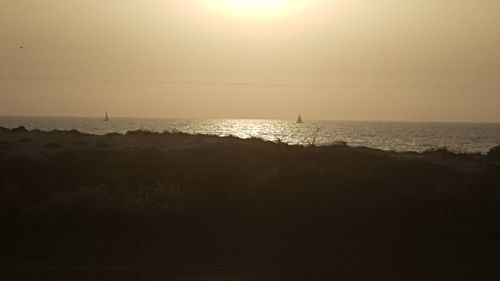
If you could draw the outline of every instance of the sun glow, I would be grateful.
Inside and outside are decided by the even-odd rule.
[[[225,16],[234,18],[259,19],[271,19],[280,18],[292,15],[304,8],[309,1],[301,0],[206,0],[201,2],[210,9]]]
[[[285,4],[289,1],[283,0],[219,0],[220,4],[226,5],[226,6],[234,8],[257,9],[276,9]]]

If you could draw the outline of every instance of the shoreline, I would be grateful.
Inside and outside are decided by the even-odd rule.
[[[411,154],[426,155],[436,153],[441,153],[453,155],[478,155],[487,156],[500,147],[500,145],[492,146],[488,152],[460,152],[448,150],[448,147],[440,147],[432,148],[422,151],[406,151],[386,150],[372,147],[351,145],[342,140],[333,142],[329,144],[308,145],[302,144],[290,144],[279,141],[274,141],[268,140],[258,137],[243,138],[233,135],[221,136],[213,134],[193,134],[174,130],[170,131],[166,130],[158,132],[140,129],[127,131],[123,133],[116,132],[101,134],[95,134],[83,132],[75,129],[67,130],[63,130],[55,129],[51,130],[29,129],[23,126],[12,128],[0,127],[0,137],[7,139],[9,133],[13,133],[24,134],[28,136],[35,134],[57,138],[60,137],[64,142],[64,137],[79,137],[109,139],[124,137],[138,136],[177,137],[181,136],[201,139],[205,138],[206,140],[216,138],[220,139],[223,144],[223,139],[237,139],[243,141],[260,141],[265,143],[280,144],[289,146],[306,147],[347,147],[353,149],[362,149],[390,153],[403,154]],[[151,143],[145,143],[142,148],[155,148],[155,144]],[[23,142],[30,142],[26,140]]]
[[[196,119],[191,120],[181,119],[156,119],[152,118],[144,119],[112,119],[108,122],[101,122],[102,118],[83,119],[79,118],[69,119],[63,117],[54,119],[48,118],[35,118],[25,117],[29,119],[16,118],[3,120],[0,124],[9,128],[13,128],[25,125],[30,129],[40,129],[46,131],[50,131],[54,129],[65,130],[77,129],[84,133],[99,135],[104,135],[108,133],[118,133],[123,134],[131,130],[144,130],[154,132],[181,132],[192,134],[214,135],[223,137],[231,135],[245,139],[255,137],[275,142],[280,139],[284,142],[293,145],[307,145],[316,137],[316,145],[328,146],[338,142],[346,141],[350,146],[368,147],[388,151],[404,152],[409,151],[421,152],[447,147],[448,150],[459,153],[478,153],[487,154],[490,149],[499,144],[500,124],[446,123],[376,122],[369,123],[357,121],[332,121],[316,123],[312,121],[297,126],[293,121],[264,120],[218,119],[214,120]]]

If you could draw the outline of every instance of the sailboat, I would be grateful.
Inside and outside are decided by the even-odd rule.
[[[105,114],[105,119],[104,117],[103,121],[109,121],[108,113],[106,111]]]
[[[300,113],[297,119],[297,123],[303,123],[302,119]]]

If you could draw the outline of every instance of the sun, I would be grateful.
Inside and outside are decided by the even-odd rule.
[[[284,0],[219,0],[220,4],[223,5],[227,6],[228,8],[241,9],[257,9],[262,10],[277,9],[284,6],[288,1]]]
[[[274,19],[288,16],[298,11],[308,1],[302,0],[205,0],[201,2],[207,7],[217,13],[232,18],[261,20],[264,19]]]

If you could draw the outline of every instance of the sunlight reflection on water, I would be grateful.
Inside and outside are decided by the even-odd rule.
[[[30,129],[50,130],[55,129],[65,130],[73,128],[86,133],[101,134],[113,132],[123,133],[127,131],[140,129],[158,132],[169,131],[176,131],[194,134],[203,134],[223,136],[236,136],[242,138],[250,138],[255,137],[270,141],[281,141],[289,144],[306,145],[311,142],[316,130],[320,128],[316,141],[316,145],[327,145],[340,141],[344,141],[353,146],[365,146],[387,150],[404,151],[422,151],[430,148],[447,147],[452,151],[480,152],[485,153],[492,147],[500,144],[500,124],[448,123],[381,122],[335,121],[312,121],[301,124],[291,120],[220,119],[202,119],[198,120],[180,119],[164,119],[142,118],[138,119],[124,118],[113,118],[107,123],[98,118],[27,117],[0,117],[0,126],[11,128],[22,125]]]

